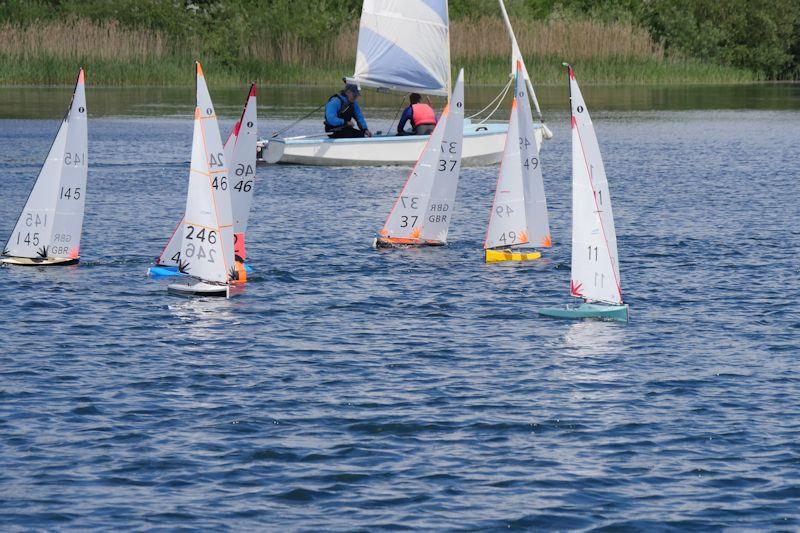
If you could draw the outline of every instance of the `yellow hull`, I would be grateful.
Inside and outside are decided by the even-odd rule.
[[[510,261],[529,261],[541,259],[541,253],[537,251],[529,252],[515,252],[508,250],[501,250],[485,249],[485,259],[486,263],[492,263]]]

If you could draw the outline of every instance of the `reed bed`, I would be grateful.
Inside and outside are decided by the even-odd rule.
[[[295,83],[333,85],[352,70],[359,28],[354,24],[339,33],[333,42],[310,43],[294,35],[268,35],[258,31],[224,39],[223,55],[219,47],[200,40],[174,37],[158,31],[125,27],[115,22],[92,22],[86,18],[65,21],[37,22],[26,26],[7,24],[0,26],[0,84],[67,84],[73,82],[76,64],[84,65],[92,83],[108,85],[190,85],[193,80],[192,60],[200,59],[219,83],[240,83],[244,80],[255,80],[261,83]],[[661,45],[653,41],[645,30],[626,23],[557,20],[543,21],[520,19],[512,22],[533,78],[538,84],[563,83],[562,60],[571,61],[581,68],[583,80],[596,83],[718,83],[752,81],[755,75],[746,71],[669,57]],[[508,77],[510,54],[509,40],[502,20],[487,18],[453,21],[451,25],[451,56],[454,67],[466,67],[468,82],[502,84]]]

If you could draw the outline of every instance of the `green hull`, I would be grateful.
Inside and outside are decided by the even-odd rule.
[[[540,315],[557,318],[577,319],[590,318],[621,321],[622,322],[627,322],[629,318],[628,313],[628,305],[624,304],[620,305],[583,303],[576,307],[556,308],[545,308],[537,310]]]

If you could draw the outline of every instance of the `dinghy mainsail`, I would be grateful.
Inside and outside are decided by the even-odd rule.
[[[518,61],[515,84],[515,97],[513,101],[506,146],[501,164],[484,247],[487,252],[487,261],[492,255],[487,251],[496,249],[551,247],[551,240],[548,213],[539,153],[534,131],[529,98],[524,81],[524,65]],[[496,256],[495,261],[507,256],[507,260],[515,260],[515,256],[505,254]],[[524,259],[539,259],[539,253],[528,256],[520,255]]]
[[[355,72],[348,82],[364,86],[380,88],[401,92],[414,92],[431,95],[448,96],[451,76],[450,65],[449,21],[447,0],[364,0],[360,23]]]
[[[561,318],[603,318],[624,321],[628,321],[628,306],[623,303],[618,262],[617,241],[608,183],[595,131],[583,96],[577,83],[572,67],[566,64],[569,72],[572,136],[572,226],[572,249],[570,295],[584,301],[578,308],[556,309],[540,309],[539,314]]]
[[[179,262],[181,271],[200,280],[200,283],[185,285],[170,285],[169,291],[184,294],[207,294],[216,286],[227,295],[227,286],[234,277],[233,220],[231,207],[230,180],[214,108],[210,98],[201,66],[198,62],[196,66],[197,84],[197,105],[195,111],[192,151],[185,216],[180,228]]]
[[[7,263],[40,265],[73,263],[78,261],[80,254],[80,243],[84,213],[88,169],[87,150],[88,141],[84,70],[80,69],[69,109],[62,123],[19,218],[5,247],[3,255],[8,256]]]
[[[234,241],[235,256],[242,261],[246,260],[245,235],[248,223],[254,188],[256,164],[257,117],[256,94],[256,86],[252,83],[240,118],[234,126],[224,146],[224,153],[230,166],[230,189],[234,226]],[[179,267],[180,253],[182,235],[180,230],[184,222],[181,220],[156,262],[157,266],[172,267]],[[158,275],[165,275],[167,271],[163,272]]]
[[[392,209],[376,242],[376,246],[411,245],[445,245],[454,206],[460,170],[463,136],[464,104],[464,71],[460,71],[453,94],[426,146]]]

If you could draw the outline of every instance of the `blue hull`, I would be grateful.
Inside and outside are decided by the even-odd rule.
[[[148,269],[148,275],[153,278],[161,278],[179,276],[183,276],[187,275],[178,271],[177,267],[162,266],[156,265],[158,266],[153,266]],[[249,265],[245,264],[244,267],[247,274],[249,274],[254,270]]]
[[[628,305],[595,304],[591,303],[583,303],[576,307],[554,308],[544,308],[537,310],[540,315],[556,318],[575,319],[580,319],[589,318],[627,322],[629,319],[629,309]]]

